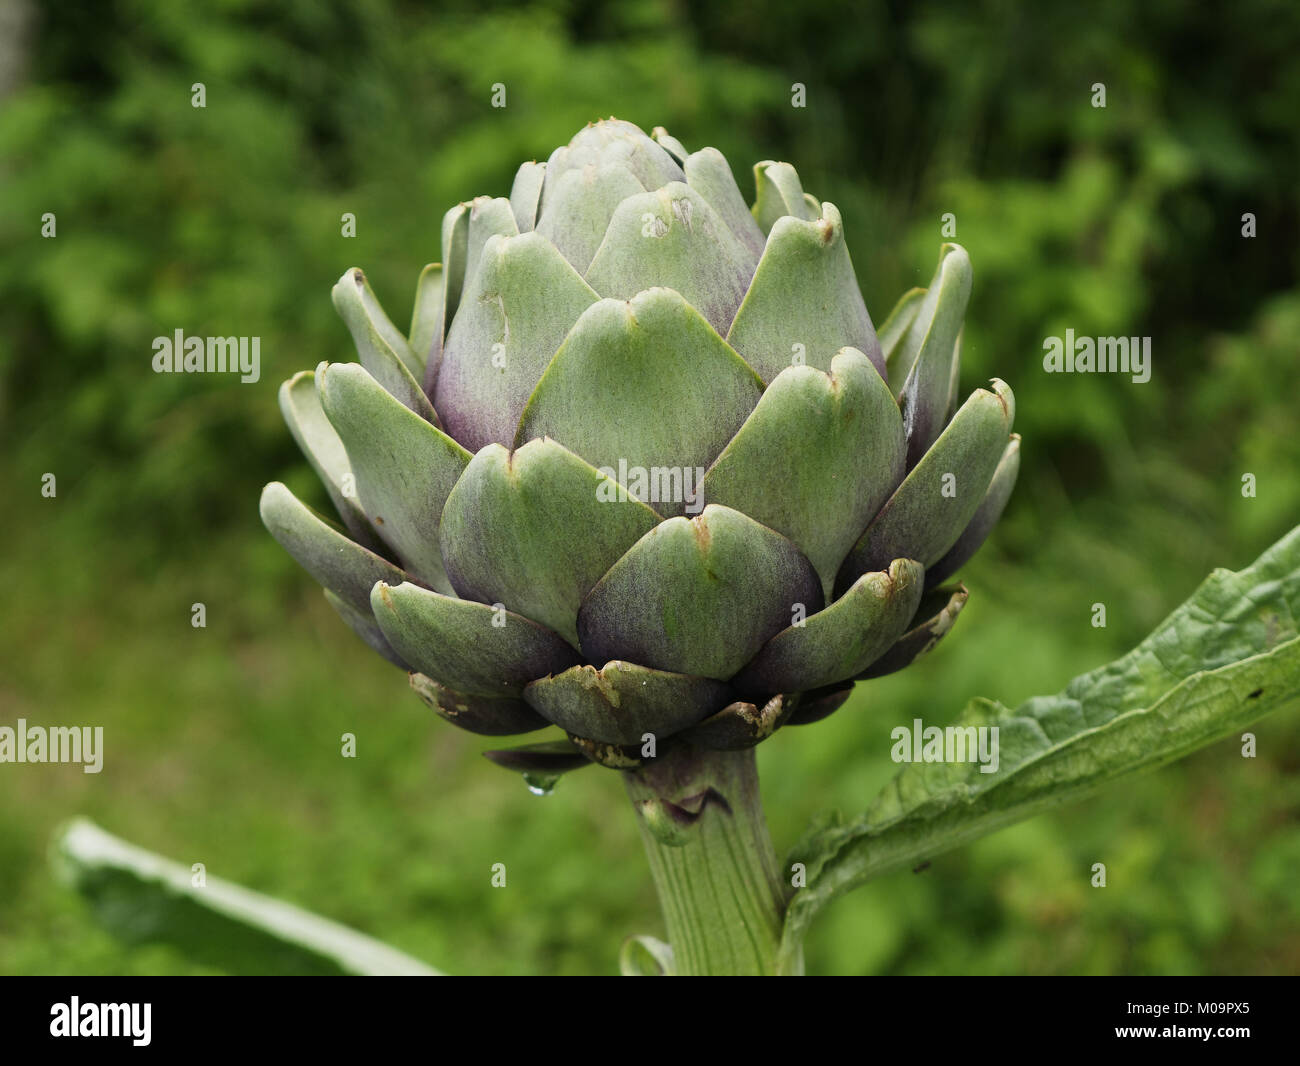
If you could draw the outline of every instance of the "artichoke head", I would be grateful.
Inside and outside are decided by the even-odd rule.
[[[359,363],[324,363],[285,382],[278,397],[289,428],[326,487],[343,525],[322,518],[277,482],[263,490],[261,516],[275,538],[324,588],[329,603],[371,648],[409,673],[413,688],[442,717],[477,734],[510,736],[557,724],[569,739],[487,753],[498,763],[537,775],[594,762],[628,769],[675,743],[731,750],[759,743],[782,725],[816,721],[842,705],[854,682],[903,668],[941,639],[967,599],[964,587],[940,587],[977,549],[1005,507],[1019,466],[1012,391],[998,379],[958,403],[959,334],[970,290],[970,259],[959,245],[944,245],[931,287],[906,293],[877,334],[857,285],[837,208],[806,193],[790,164],[767,161],[755,165],[756,203],[748,207],[723,156],[711,147],[689,154],[674,137],[613,119],[589,125],[543,163],[523,163],[508,198],[482,197],[452,208],[442,220],[441,261],[423,269],[407,334],[389,320],[359,269],[344,273],[332,300],[354,338]]]

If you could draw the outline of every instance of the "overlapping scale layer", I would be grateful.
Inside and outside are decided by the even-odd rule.
[[[503,766],[550,775],[593,761],[627,769],[674,742],[731,749],[759,743],[783,725],[818,721],[843,704],[854,682],[901,669],[932,648],[957,619],[967,591],[933,588],[971,558],[1000,516],[1013,490],[1020,456],[1011,389],[997,379],[959,404],[960,331],[971,289],[970,259],[958,245],[944,245],[931,286],[907,293],[876,332],[854,275],[839,209],[808,194],[789,163],[757,163],[754,207],[748,207],[726,160],[712,147],[691,152],[667,132],[612,119],[590,125],[543,162],[523,163],[507,198],[482,197],[453,207],[442,219],[441,258],[420,274],[409,334],[396,329],[360,270],[348,270],[334,288],[334,302],[353,337],[358,363],[323,365],[286,381],[279,398],[286,420],[343,522],[341,530],[274,483],[263,493],[262,516],[271,532],[320,584],[346,623],[379,654],[409,672],[416,692],[442,718],[476,733],[507,736],[555,724],[567,739],[488,753]]]

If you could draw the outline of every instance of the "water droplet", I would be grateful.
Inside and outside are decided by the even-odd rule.
[[[546,796],[552,794],[561,775],[556,773],[536,772],[525,772],[523,776],[524,781],[531,793],[538,796]]]

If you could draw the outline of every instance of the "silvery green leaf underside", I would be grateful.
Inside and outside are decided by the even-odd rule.
[[[113,933],[133,943],[171,943],[196,961],[242,975],[358,975],[441,976],[437,970],[379,941],[293,905],[205,873],[203,886],[195,887],[191,868],[130,844],[81,818],[65,826],[54,841],[53,860],[57,872],[87,900],[102,923]]]

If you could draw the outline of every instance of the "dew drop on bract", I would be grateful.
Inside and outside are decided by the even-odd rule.
[[[545,796],[553,793],[555,786],[561,775],[556,773],[536,772],[525,772],[523,776],[524,781],[531,793],[538,796]]]

